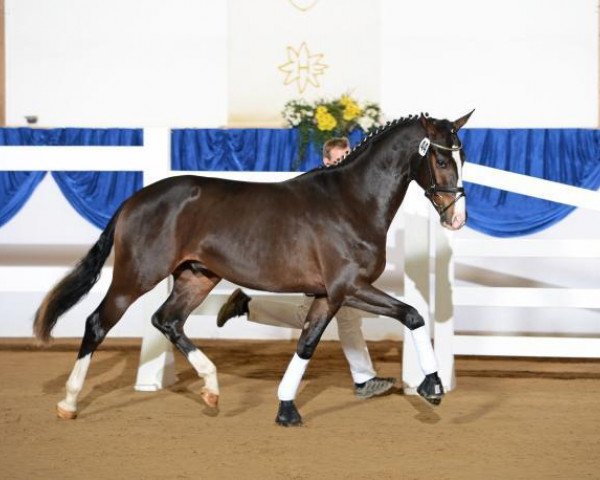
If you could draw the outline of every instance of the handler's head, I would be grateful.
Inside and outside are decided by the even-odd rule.
[[[327,167],[336,163],[345,155],[349,152],[350,148],[350,144],[348,138],[344,137],[333,137],[324,143],[323,148],[323,162]]]

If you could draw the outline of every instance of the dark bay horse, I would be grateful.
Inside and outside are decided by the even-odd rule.
[[[100,306],[88,317],[77,361],[66,385],[66,398],[57,405],[60,418],[73,418],[92,354],[128,308],[137,299],[171,274],[175,282],[171,294],[152,317],[152,323],[186,356],[205,382],[201,396],[208,405],[216,407],[219,392],[215,365],[184,334],[184,322],[222,278],[248,288],[278,292],[296,292],[315,295],[295,352],[278,389],[280,403],[276,421],[282,425],[302,424],[294,401],[301,378],[326,326],[342,305],[397,319],[411,330],[425,377],[417,392],[433,404],[439,404],[444,393],[431,343],[423,318],[414,308],[371,286],[385,269],[386,234],[412,180],[416,180],[440,216],[441,223],[452,231],[462,227],[467,219],[461,175],[463,156],[457,133],[473,112],[455,121],[439,120],[423,115],[395,120],[369,137],[333,167],[316,169],[281,183],[254,183],[196,176],[171,177],[144,188],[123,203],[88,254],[48,293],[35,315],[34,332],[41,341],[48,341],[56,320],[93,287],[113,246],[115,254],[113,280]]]

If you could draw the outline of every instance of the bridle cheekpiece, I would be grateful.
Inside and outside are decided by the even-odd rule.
[[[437,185],[433,171],[429,159],[429,155],[432,149],[430,148],[454,152],[462,150],[463,147],[459,139],[458,144],[450,147],[433,142],[428,138],[424,136],[419,145],[419,155],[426,158],[430,176],[430,186],[425,189],[425,195],[436,208],[437,210],[437,205],[433,199],[434,196],[441,193],[451,193],[455,194],[454,200],[440,210],[438,210],[439,215],[441,215],[458,201],[462,197],[466,197],[464,187],[444,187]],[[453,129],[452,133],[454,137],[458,138]]]

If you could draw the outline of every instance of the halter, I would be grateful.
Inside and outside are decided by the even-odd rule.
[[[421,142],[419,146],[419,154],[426,158],[430,176],[431,184],[425,191],[425,195],[436,208],[437,210],[437,205],[433,199],[434,195],[441,193],[452,193],[456,195],[453,201],[438,211],[440,216],[457,202],[461,198],[466,196],[465,192],[463,187],[442,187],[437,185],[433,171],[429,159],[430,146],[437,149],[454,152],[462,150],[462,145],[460,141],[458,145],[449,147],[432,142],[426,136]],[[457,136],[453,130],[453,136]]]

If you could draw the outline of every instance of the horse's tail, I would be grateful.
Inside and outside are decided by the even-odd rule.
[[[98,280],[103,266],[112,249],[114,239],[115,225],[121,209],[118,209],[97,241],[87,253],[67,276],[62,279],[45,297],[36,313],[33,328],[35,336],[43,343],[48,343],[51,332],[59,317],[75,305],[83,296],[87,294]]]

